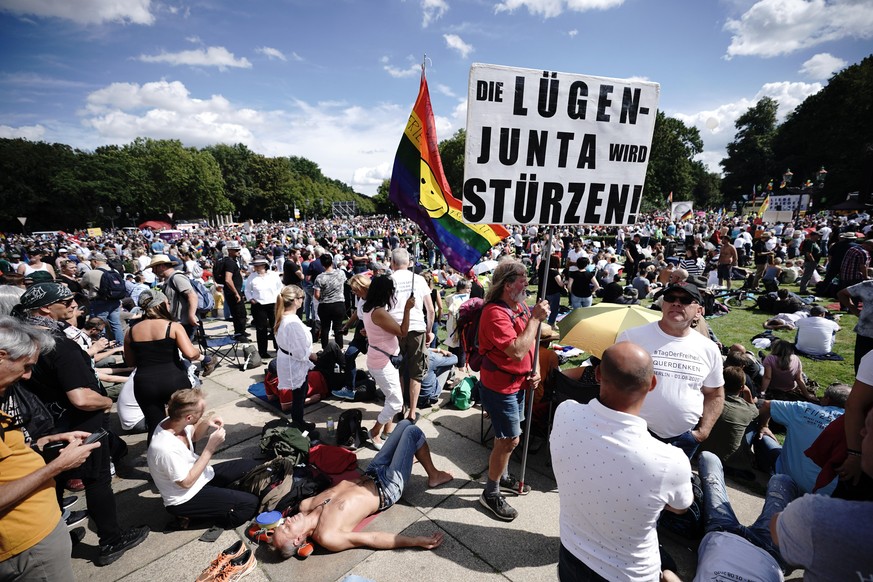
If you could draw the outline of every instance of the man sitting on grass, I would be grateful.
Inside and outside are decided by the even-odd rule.
[[[430,536],[407,536],[386,532],[357,532],[353,529],[366,517],[389,508],[399,500],[409,480],[414,458],[420,462],[427,474],[429,487],[436,487],[452,480],[453,476],[447,472],[437,470],[433,463],[426,439],[422,431],[407,419],[398,424],[358,481],[343,481],[321,493],[302,502],[299,513],[287,518],[274,532],[271,544],[285,558],[291,557],[310,538],[329,551],[340,551],[357,547],[367,547],[375,549],[390,549],[406,547],[436,548],[443,542],[443,533],[437,532]]]

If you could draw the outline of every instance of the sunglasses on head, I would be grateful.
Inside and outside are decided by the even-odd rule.
[[[686,295],[672,294],[664,296],[664,301],[668,303],[674,303],[678,302],[684,305],[689,305],[697,301],[693,297]]]

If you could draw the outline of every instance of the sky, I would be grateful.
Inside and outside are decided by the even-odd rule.
[[[472,62],[657,82],[660,86],[660,110],[698,128],[705,145],[700,159],[714,172],[735,134],[734,120],[765,95],[778,100],[780,121],[808,96],[819,91],[833,74],[873,53],[873,0],[0,0],[0,136],[65,143],[88,151],[105,144],[126,144],[138,137],[181,140],[186,146],[241,143],[266,156],[301,156],[316,162],[326,176],[346,182],[357,191],[372,196],[383,179],[390,178],[394,155],[417,93],[424,54],[439,140],[466,126],[467,84]]]

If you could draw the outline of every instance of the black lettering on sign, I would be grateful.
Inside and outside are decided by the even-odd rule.
[[[648,153],[648,147],[643,145],[617,144],[609,144],[609,161],[629,162],[642,163],[646,162]]]
[[[503,82],[488,81],[482,80],[478,80],[476,86],[476,100],[481,101],[485,101],[502,102]]]
[[[611,183],[604,216],[604,221],[608,223],[621,221],[625,214],[629,196],[629,185],[625,184],[621,185]]]
[[[491,127],[485,126],[482,127],[481,144],[480,156],[476,159],[478,164],[484,164],[488,162],[490,158],[491,131]]]
[[[471,222],[478,222],[484,218],[486,209],[484,200],[478,194],[486,189],[486,182],[482,179],[476,178],[472,178],[464,182],[462,199],[470,203],[463,206],[463,216],[466,221]]]
[[[543,188],[543,195],[541,203],[540,218],[540,224],[559,224],[561,219],[560,213],[561,209],[560,203],[563,196],[563,188],[561,184],[552,182],[547,182]]]
[[[604,84],[600,88],[597,113],[597,121],[602,122],[610,122],[610,116],[607,110],[613,102],[609,97],[614,88],[613,86]]]
[[[527,114],[527,108],[523,106],[525,77],[521,76],[517,76],[515,82],[515,89],[513,105],[513,115],[526,116]]]
[[[516,184],[516,189],[514,207],[514,216],[516,221],[522,223],[529,223],[534,217],[536,209],[537,185],[534,181],[536,177],[535,173],[530,175],[531,182],[528,187],[527,174],[522,173],[519,180]]]
[[[629,224],[636,224],[636,216],[635,212],[637,211],[639,207],[642,194],[643,185],[634,185],[633,190],[631,205],[631,211],[635,213],[628,215],[627,220]]]
[[[579,208],[581,204],[585,191],[586,185],[585,183],[570,183],[567,188],[569,193],[573,193],[570,202],[567,208],[564,219],[564,224],[579,224],[580,220]]]
[[[538,113],[545,118],[550,118],[556,113],[559,84],[557,77],[557,73],[553,72],[544,71],[539,85],[538,106]]]
[[[600,206],[601,200],[600,194],[605,190],[606,185],[602,183],[591,183],[589,189],[588,202],[585,215],[585,224],[600,224],[600,214],[596,212],[597,208]]]
[[[518,156],[520,136],[520,128],[501,128],[500,132],[499,149],[498,154],[499,160],[503,165],[510,166],[514,165],[518,161]]]
[[[511,188],[512,182],[508,180],[491,179],[489,184],[494,191],[494,209],[492,223],[502,223],[503,219],[504,205],[506,197],[506,191]]]
[[[557,132],[556,137],[560,143],[558,162],[558,167],[562,168],[566,167],[569,147],[569,142],[573,140],[574,134],[570,132]]]
[[[596,134],[584,134],[577,164],[577,168],[581,169],[585,168],[592,169],[596,169],[596,160],[595,156],[596,142]]]
[[[530,167],[535,166],[544,167],[547,148],[548,131],[544,130],[540,131],[534,130],[530,130],[529,135],[526,165]]]
[[[570,119],[579,119],[584,120],[586,116],[588,89],[587,84],[581,81],[575,81],[570,86],[569,91],[567,112]]]
[[[625,87],[623,93],[621,114],[620,117],[620,123],[627,123],[636,124],[638,113],[648,114],[648,108],[640,109],[639,105],[641,90],[637,88],[632,90],[630,87]]]

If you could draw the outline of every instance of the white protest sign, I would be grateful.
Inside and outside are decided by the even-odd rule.
[[[673,202],[671,209],[671,216],[674,221],[680,221],[682,217],[689,213],[693,210],[693,201],[681,201],[679,202]]]
[[[641,200],[661,89],[657,83],[516,68],[476,63],[471,66],[468,98],[464,185],[462,195],[464,220],[469,223],[572,225],[576,224],[622,225],[634,224]]]

